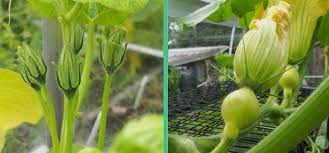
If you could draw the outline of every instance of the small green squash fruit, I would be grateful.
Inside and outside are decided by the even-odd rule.
[[[225,127],[224,132],[234,137],[237,135],[238,130],[246,128],[251,125],[255,120],[256,122],[260,110],[257,98],[254,93],[253,90],[247,87],[245,87],[231,93],[225,98],[221,107],[221,114],[223,118],[225,123]]]
[[[297,86],[299,82],[299,75],[297,70],[294,66],[290,65],[289,64],[286,68],[286,70],[282,76],[279,81],[280,86],[283,88],[284,92],[284,97],[287,98],[292,94],[292,90],[297,87]]]

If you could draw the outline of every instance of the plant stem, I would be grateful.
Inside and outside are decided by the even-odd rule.
[[[222,137],[222,139],[218,146],[213,150],[209,153],[227,153],[235,141],[234,139],[227,137]]]
[[[275,153],[279,153],[286,152],[303,139],[329,115],[329,103],[328,99],[329,95],[329,78],[327,78],[320,86],[317,90],[315,90],[311,96],[303,103],[297,111],[293,113],[281,124],[272,132],[253,148],[248,152],[251,153],[268,152]]]
[[[53,146],[53,151],[54,153],[58,152],[59,146],[59,139],[57,129],[57,123],[55,111],[52,100],[51,99],[49,94],[48,89],[46,85],[41,85],[41,93],[44,98],[45,102],[47,106],[45,106],[48,110],[48,125],[49,129],[52,139]]]
[[[71,153],[72,151],[73,134],[74,122],[74,109],[73,107],[75,102],[77,98],[75,95],[73,98],[69,98],[65,96],[64,105],[64,114],[62,126],[61,141],[60,148],[60,152],[63,153]]]
[[[76,3],[75,3],[73,7],[65,16],[65,20],[70,21],[72,21],[73,18],[76,17],[80,10],[82,6],[82,3],[78,2]]]
[[[104,87],[102,103],[101,118],[100,122],[100,126],[98,138],[98,149],[102,151],[104,148],[104,142],[106,131],[106,125],[107,117],[108,107],[110,95],[111,84],[112,78],[112,74],[108,74],[107,76],[106,74],[106,79]]]
[[[93,21],[91,20],[89,24],[88,25],[88,31],[87,44],[87,48],[84,65],[82,74],[81,83],[79,89],[79,95],[78,104],[76,109],[76,113],[77,112],[82,102],[87,94],[86,91],[88,90],[88,86],[89,78],[91,72],[91,68],[93,64],[94,56],[95,45],[94,34],[95,26]]]

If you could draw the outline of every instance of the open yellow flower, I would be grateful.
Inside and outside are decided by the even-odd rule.
[[[26,84],[18,73],[8,70],[0,69],[0,153],[5,141],[5,136],[7,131],[18,126],[19,125],[24,122],[27,123],[36,124],[41,118],[43,116],[41,107],[39,103],[38,97],[34,90],[28,85]]]
[[[319,17],[325,14],[329,7],[329,0],[284,0],[291,5],[291,22],[289,25],[289,62],[293,64],[300,62],[306,55],[309,49],[314,30],[315,30],[317,21]]]

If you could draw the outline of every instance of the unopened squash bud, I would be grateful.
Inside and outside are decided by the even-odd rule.
[[[288,60],[288,53],[287,55],[288,43],[287,45],[288,40],[287,36],[288,12],[286,6],[282,5],[277,5],[274,7],[270,7],[264,19],[255,19],[250,25],[250,31],[247,32],[239,43],[235,54],[234,65],[234,70],[236,79],[238,84],[242,86],[248,86],[256,90],[266,90],[272,87],[277,82],[284,71]]]
[[[36,89],[40,89],[39,85],[45,83],[47,69],[43,59],[40,51],[30,48],[27,44],[23,44],[23,46],[19,46],[17,50],[18,60],[18,68],[22,77],[26,83],[27,83],[32,87]]]
[[[100,59],[105,69],[108,74],[112,74],[116,71],[123,61],[127,47],[127,44],[123,45],[123,43],[125,36],[125,31],[118,29],[112,29],[109,33],[108,35],[98,38],[100,53]]]
[[[81,50],[83,45],[84,37],[84,32],[81,26],[77,25],[73,27],[75,28],[73,29],[74,31],[71,36],[71,45],[73,48],[75,54],[78,54]]]
[[[292,11],[291,22],[289,26],[289,63],[295,64],[300,62],[304,59],[308,52],[311,44],[313,34],[319,17],[324,15],[327,11],[329,7],[329,0],[284,0],[291,5]]]
[[[296,88],[299,82],[299,75],[297,70],[294,66],[288,65],[286,68],[286,72],[284,72],[284,73],[279,81],[280,86],[283,88],[284,94],[284,98],[286,98],[286,99],[290,97],[292,93],[292,90]]]
[[[79,64],[77,56],[73,53],[72,47],[68,44],[69,45],[65,45],[61,54],[57,68],[57,80],[59,85],[64,92],[67,97],[72,98],[80,84],[81,79],[80,64]]]

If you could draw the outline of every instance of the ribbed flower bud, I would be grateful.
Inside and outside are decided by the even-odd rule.
[[[79,64],[77,56],[73,53],[72,47],[68,44],[69,45],[65,45],[61,54],[57,68],[57,80],[59,85],[64,92],[66,96],[70,97],[74,96],[75,93],[77,89],[80,84],[81,79],[80,64]]]
[[[73,48],[75,54],[78,54],[81,50],[83,45],[84,37],[84,32],[81,26],[79,25],[75,25],[73,31],[74,31],[71,36],[71,45]]]
[[[287,64],[288,58],[287,50],[288,48],[288,39],[286,34],[288,14],[286,6],[281,5],[279,6],[275,6],[275,8],[270,8],[265,18],[258,20],[254,20],[250,25],[251,29],[244,35],[242,39],[239,43],[235,54],[234,67],[235,76],[239,85],[243,86],[247,86],[251,87],[256,90],[266,90],[273,86],[277,82],[284,71]]]
[[[127,44],[123,45],[125,36],[125,31],[124,31],[120,29],[113,29],[109,31],[108,35],[101,37],[98,38],[99,47],[100,51],[100,59],[105,69],[108,74],[113,74],[118,68],[123,61],[125,54],[127,46]]]
[[[299,62],[304,59],[308,52],[313,34],[316,27],[317,21],[319,17],[324,15],[327,11],[329,7],[329,0],[286,0],[291,6],[291,11],[292,15],[291,18],[291,22],[289,26],[289,63],[295,64]]]
[[[38,89],[40,88],[39,84],[44,84],[45,82],[47,70],[46,66],[44,62],[40,51],[30,48],[27,44],[23,44],[23,46],[19,46],[17,50],[18,60],[18,71],[19,69],[21,75],[25,82],[29,84],[32,88]]]

